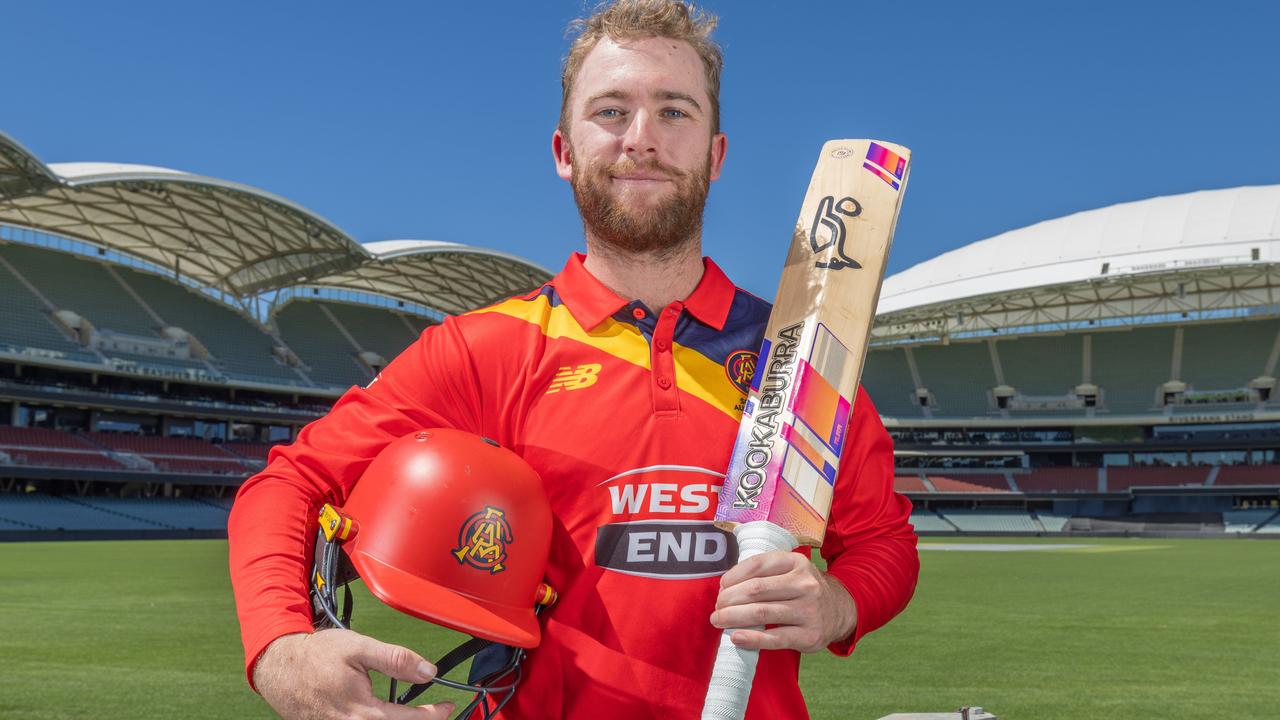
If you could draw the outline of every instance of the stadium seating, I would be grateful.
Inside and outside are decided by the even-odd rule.
[[[958,475],[948,476],[929,473],[927,477],[937,492],[944,493],[969,492],[986,493],[1007,493],[1011,491],[1006,479],[1001,475]]]
[[[303,384],[295,370],[276,362],[273,352],[274,341],[251,321],[227,306],[167,279],[147,273],[122,268],[117,271],[128,285],[144,298],[168,324],[182,328],[193,334],[210,352],[213,364],[230,377],[251,382],[293,385]]]
[[[914,510],[910,516],[910,522],[917,532],[955,532],[956,528],[933,512]]]
[[[987,391],[996,384],[988,348],[985,342],[955,342],[947,346],[938,345],[918,346],[912,349],[922,384],[934,395],[933,415],[937,417],[981,417],[994,413],[987,397]]]
[[[1228,533],[1250,533],[1254,531],[1255,527],[1269,519],[1276,514],[1276,510],[1268,508],[1258,509],[1235,510],[1223,512],[1224,531]]]
[[[1056,397],[1070,394],[1082,381],[1083,338],[1078,335],[1062,336],[1035,336],[1001,339],[996,345],[1006,385],[1016,389],[1021,396]],[[1027,411],[1034,414],[1043,414],[1043,411]]]
[[[266,461],[270,450],[277,443],[253,443],[229,442],[223,444],[223,448],[228,451],[245,459]]]
[[[963,532],[1036,532],[1041,531],[1027,512],[1022,510],[987,510],[947,509],[942,512],[944,516]]]
[[[894,488],[896,492],[903,493],[915,493],[928,492],[920,476],[910,475],[897,475],[894,479]]]
[[[1157,395],[1159,386],[1171,379],[1174,330],[1167,327],[1101,332],[1092,333],[1092,382],[1102,389],[1104,409],[1113,414],[1151,413],[1158,408]]]
[[[1262,375],[1280,325],[1277,321],[1249,321],[1234,320],[1224,323],[1187,325],[1184,329],[1181,379],[1200,391],[1233,389],[1246,387],[1249,381]]]
[[[140,518],[121,514],[84,504],[71,499],[33,493],[29,494],[0,494],[0,518],[14,521],[40,529],[87,530],[152,530],[162,527],[160,524]]]
[[[1112,467],[1107,469],[1107,491],[1112,492],[1123,491],[1135,487],[1164,486],[1203,486],[1209,474],[1209,467],[1180,467]]]
[[[393,311],[369,306],[363,306],[341,303],[325,303],[328,309],[364,350],[377,353],[389,362],[401,353],[418,336]]]
[[[910,374],[904,351],[897,348],[873,349],[868,352],[861,382],[881,415],[892,417],[922,417],[922,408],[914,402],[915,386]]]
[[[123,470],[123,466],[104,454],[101,449],[70,433],[50,429],[6,426],[0,426],[0,451],[8,457],[10,464],[43,467],[73,468],[110,470]]]
[[[1035,468],[1030,474],[1020,474],[1015,477],[1015,481],[1020,489],[1025,493],[1066,492],[1099,492],[1099,472],[1097,468],[1056,467]]]
[[[1213,486],[1280,486],[1280,465],[1255,465],[1253,466],[1224,466],[1220,468]]]
[[[157,338],[158,325],[137,302],[100,264],[71,255],[38,248],[11,244],[0,246],[0,254],[7,260],[58,309],[71,310],[90,320],[97,329]]]
[[[295,301],[289,303],[276,313],[273,319],[282,338],[309,368],[308,374],[313,380],[322,385],[344,388],[369,382],[373,377],[359,362],[355,348],[342,335],[320,308],[320,303],[312,301]]]
[[[1070,516],[1048,513],[1038,512],[1034,514],[1046,531],[1055,533],[1064,531],[1070,519]]]
[[[76,499],[81,503],[112,513],[121,514],[151,522],[158,525],[176,529],[215,530],[225,530],[229,512],[219,507],[189,498],[138,498],[85,497]]]
[[[4,322],[0,323],[0,350],[20,352],[27,348],[38,348],[51,352],[57,357],[83,362],[99,363],[99,358],[65,336],[57,327],[49,316],[47,308],[7,268],[0,264],[0,297],[4,298]],[[0,256],[7,257],[10,246],[0,244]]]

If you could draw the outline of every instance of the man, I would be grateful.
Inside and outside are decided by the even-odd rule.
[[[829,571],[818,571],[802,552],[765,554],[732,568],[732,540],[709,523],[747,388],[740,369],[759,347],[769,307],[731,284],[700,251],[701,214],[709,183],[720,176],[727,142],[718,125],[719,50],[708,38],[715,21],[674,0],[620,0],[583,21],[565,64],[562,114],[552,142],[558,175],[570,182],[584,222],[587,255],[574,255],[556,278],[536,292],[455,318],[427,331],[368,387],[353,389],[242,488],[230,520],[231,564],[251,681],[282,717],[445,718],[451,707],[395,708],[372,698],[366,673],[371,669],[412,682],[427,679],[435,669],[411,651],[344,631],[311,632],[306,580],[314,511],[322,501],[339,504],[376,453],[395,438],[424,427],[453,426],[493,438],[522,456],[543,478],[555,518],[548,578],[561,602],[544,616],[543,643],[526,659],[523,683],[503,715],[509,718],[694,718],[700,712],[720,628],[767,624],[769,630],[734,632],[735,644],[762,649],[748,718],[805,717],[797,682],[799,651],[849,653],[860,638],[902,611],[913,591],[919,567],[906,499],[892,492],[892,446],[867,396],[859,391],[824,546]]]

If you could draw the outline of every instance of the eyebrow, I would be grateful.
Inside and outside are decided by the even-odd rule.
[[[676,91],[665,90],[655,93],[659,100],[675,100],[687,102],[700,112],[702,111],[701,105],[689,94]],[[609,99],[626,100],[632,97],[627,93],[620,90],[609,90],[594,95],[587,99],[588,106],[602,99]]]

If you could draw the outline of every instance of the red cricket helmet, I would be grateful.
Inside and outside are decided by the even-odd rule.
[[[418,431],[392,442],[371,462],[340,509],[325,505],[321,513],[311,596],[320,622],[347,628],[351,609],[349,592],[340,618],[334,591],[355,572],[375,597],[403,613],[506,646],[531,649],[541,641],[536,610],[555,601],[555,593],[543,581],[550,547],[551,512],[540,477],[523,459],[491,440],[451,428]],[[523,653],[518,650],[503,660],[502,673],[494,672],[491,679],[516,677],[501,688],[513,690]],[[473,665],[470,685],[436,679],[439,683],[468,690],[485,691]],[[424,686],[416,686],[397,701],[412,699]],[[471,642],[470,654],[490,644]]]

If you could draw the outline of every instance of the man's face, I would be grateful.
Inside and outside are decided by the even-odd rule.
[[[586,56],[574,84],[570,104],[568,137],[558,129],[553,138],[558,174],[572,183],[575,197],[589,233],[599,241],[628,252],[660,254],[680,246],[698,234],[709,182],[719,177],[726,145],[724,134],[711,135],[710,98],[707,92],[702,62],[688,43],[658,37],[617,43],[606,37]]]

